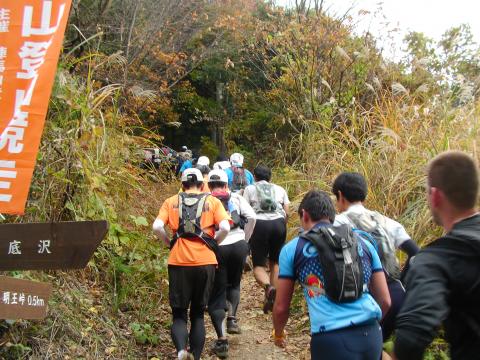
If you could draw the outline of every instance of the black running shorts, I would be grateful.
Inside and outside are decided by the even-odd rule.
[[[206,309],[214,281],[216,265],[194,266],[179,266],[169,265],[168,269],[169,279],[169,297],[171,308],[188,309],[189,307],[197,309],[201,308]]]
[[[250,239],[250,244],[252,255],[253,266],[266,266],[267,260],[269,260],[278,263],[280,251],[286,240],[286,236],[287,232],[285,219],[283,218],[272,220],[259,220],[257,219],[253,233]]]

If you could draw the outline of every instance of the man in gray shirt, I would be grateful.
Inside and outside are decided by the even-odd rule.
[[[272,310],[276,292],[275,288],[278,278],[278,262],[280,251],[286,240],[286,226],[290,201],[284,188],[270,182],[271,178],[271,169],[265,166],[259,165],[254,170],[255,184],[246,187],[243,195],[247,201],[255,210],[257,221],[250,242],[255,279],[262,287],[265,291],[265,297],[263,311],[267,313]],[[270,275],[266,272],[267,260],[269,263]]]

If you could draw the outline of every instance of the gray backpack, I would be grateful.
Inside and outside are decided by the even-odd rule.
[[[258,203],[255,209],[256,213],[274,213],[277,209],[277,204],[274,185],[269,183],[256,183],[255,185]]]
[[[377,212],[364,212],[360,213],[347,213],[346,215],[353,224],[357,234],[373,244],[378,253],[387,277],[398,280],[400,277],[400,267],[396,255],[396,250],[394,246],[394,241],[390,237],[385,229],[385,220],[384,216]]]

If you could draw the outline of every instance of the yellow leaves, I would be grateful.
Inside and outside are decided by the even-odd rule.
[[[176,55],[177,54],[165,53],[161,51],[156,51],[158,52],[151,54],[155,56],[158,61],[168,64],[170,64],[174,62]]]
[[[88,327],[87,327],[82,330],[81,330],[80,334],[81,332],[82,337],[88,337],[90,332],[92,329],[92,327],[90,326]]]
[[[96,126],[91,127],[93,128],[93,134],[96,136],[100,136],[104,135],[104,128],[102,127]]]
[[[107,348],[106,348],[105,352],[107,355],[111,355],[114,354],[117,349],[115,346],[111,346]]]

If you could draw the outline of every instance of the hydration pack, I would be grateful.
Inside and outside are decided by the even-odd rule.
[[[233,177],[232,184],[232,188],[231,190],[235,192],[238,191],[245,189],[245,188],[248,184],[247,178],[246,176],[245,169],[241,167],[233,166],[232,165]]]
[[[255,185],[258,202],[257,208],[255,209],[257,213],[274,213],[277,209],[277,204],[274,185],[269,183],[256,183]]]
[[[388,278],[399,280],[400,276],[400,267],[395,252],[394,242],[390,237],[385,229],[385,218],[379,212],[369,212],[355,213],[351,212],[346,214],[348,218],[353,224],[355,228],[354,231],[358,233],[363,238],[372,243],[376,249],[378,253],[385,272]]]
[[[213,192],[210,194],[215,197],[221,201],[226,211],[230,214],[233,224],[231,227],[231,229],[239,228],[244,229],[246,222],[247,224],[247,219],[240,215],[239,211],[231,199],[231,194],[227,192],[223,191]]]
[[[346,225],[331,227],[317,227],[301,234],[301,237],[311,242],[317,250],[324,277],[324,287],[326,296],[332,301],[336,303],[345,303],[352,302],[360,298],[367,287],[364,283],[364,271],[361,259],[359,253],[359,243],[350,226]]]
[[[175,233],[170,245],[171,249],[175,244],[179,237],[180,238],[191,240],[201,239],[216,255],[218,251],[218,245],[214,238],[204,232],[201,226],[201,220],[206,200],[209,194],[194,194],[180,193],[179,196],[178,208],[179,212],[179,226],[177,232]]]

